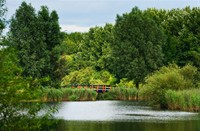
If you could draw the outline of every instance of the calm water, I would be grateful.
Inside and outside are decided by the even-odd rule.
[[[137,102],[123,101],[96,101],[94,102],[62,102],[59,107],[59,112],[55,115],[55,117],[65,119],[58,125],[57,130],[62,131],[174,131],[200,131],[200,116],[198,113],[186,112],[162,110],[155,110],[150,107],[146,106],[141,106]]]

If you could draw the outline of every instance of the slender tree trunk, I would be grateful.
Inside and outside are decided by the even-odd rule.
[[[136,100],[138,101],[139,89],[139,83],[136,83],[137,93]]]

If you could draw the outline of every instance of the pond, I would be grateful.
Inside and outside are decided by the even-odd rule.
[[[95,101],[93,102],[64,102],[60,103],[59,107],[59,111],[54,115],[58,118],[62,118],[64,120],[58,125],[56,130],[63,131],[80,131],[78,130],[85,131],[128,131],[132,130],[141,131],[174,131],[172,130],[179,131],[200,131],[200,116],[198,113],[190,112],[177,111],[161,110],[154,109],[148,106],[141,106],[141,104],[137,102],[129,101]]]

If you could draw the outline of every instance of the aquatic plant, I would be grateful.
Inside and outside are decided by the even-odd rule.
[[[165,98],[169,109],[175,110],[179,110],[194,111],[200,111],[200,89],[190,89],[186,90],[178,91],[172,90],[168,90],[165,95]]]
[[[47,101],[61,101],[62,97],[63,97],[63,93],[61,89],[51,88],[47,88],[44,90],[44,94],[46,94],[43,96],[46,96]]]
[[[137,95],[137,89],[133,87],[133,88],[118,87],[114,87],[108,92],[104,93],[100,93],[98,99],[109,100],[135,100]]]
[[[76,89],[70,88],[62,88],[58,89],[52,88],[47,88],[43,90],[43,101],[75,101],[92,100],[96,100],[97,96],[97,92],[93,90],[89,89],[85,89],[83,88],[79,89],[75,88]]]

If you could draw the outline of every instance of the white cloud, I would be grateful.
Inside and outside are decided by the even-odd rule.
[[[60,25],[61,27],[61,31],[68,32],[68,33],[75,32],[85,32],[89,31],[90,27],[83,26],[73,25]]]
[[[62,31],[71,32],[86,32],[88,31],[90,27],[101,26],[105,24],[106,23],[114,23],[116,18],[117,13],[118,14],[120,15],[126,12],[130,12],[131,10],[134,6],[138,6],[140,9],[144,9],[148,8],[153,7],[160,9],[161,8],[165,9],[178,8],[182,8],[186,6],[194,7],[200,5],[200,1],[198,0],[143,0],[55,0],[6,0],[7,6],[8,7],[7,18],[5,19],[10,19],[13,14],[14,14],[16,9],[19,8],[20,5],[22,1],[26,1],[27,3],[31,3],[34,8],[38,11],[39,10],[41,5],[46,5],[51,10],[56,10],[59,16],[59,21],[62,28]]]

